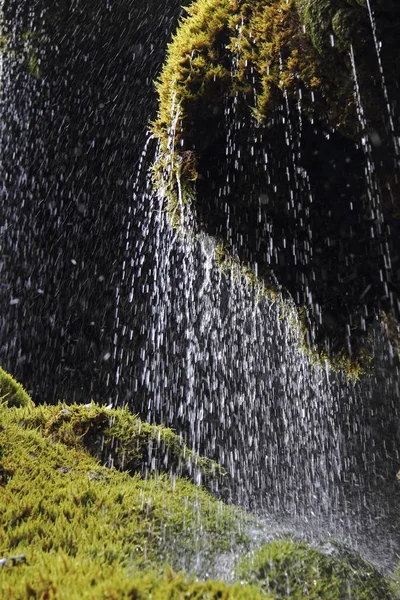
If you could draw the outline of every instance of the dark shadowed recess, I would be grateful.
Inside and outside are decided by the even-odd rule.
[[[383,310],[398,315],[400,290],[396,262],[393,266],[391,280],[387,283],[385,258],[389,251],[397,261],[399,224],[397,218],[382,220],[378,210],[372,211],[368,197],[368,181],[366,177],[366,159],[360,144],[303,117],[294,105],[289,113],[283,103],[266,127],[232,121],[228,123],[226,118],[215,119],[208,129],[213,132],[213,139],[202,134],[203,122],[197,124],[196,140],[207,139],[207,151],[201,152],[198,164],[199,177],[196,186],[196,208],[200,227],[227,244],[229,250],[268,281],[272,270],[284,293],[289,295],[297,305],[307,307],[314,326],[314,344],[332,357],[345,350],[356,356],[362,351],[368,328]],[[227,138],[235,153],[226,152]],[[231,105],[225,113],[235,114]],[[192,140],[187,135],[185,141],[190,146]],[[288,128],[292,137],[287,144]]]

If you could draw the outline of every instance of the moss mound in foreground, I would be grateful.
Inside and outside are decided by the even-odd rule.
[[[94,404],[83,406],[73,405],[8,407],[3,403],[0,408],[0,598],[7,600],[90,600],[95,599],[168,600],[278,600],[285,597],[338,599],[337,588],[343,594],[340,599],[388,600],[391,596],[388,583],[374,568],[355,556],[341,552],[335,559],[324,555],[302,542],[282,540],[270,543],[240,564],[237,571],[239,581],[228,583],[199,577],[220,577],[218,559],[249,550],[251,542],[247,530],[255,522],[240,509],[223,504],[201,487],[180,476],[182,455],[208,472],[212,463],[193,456],[172,431],[140,423],[139,419],[121,410],[110,411]],[[169,449],[171,463],[169,468],[156,457],[151,475],[143,448],[152,449],[155,441]],[[115,445],[114,464],[124,471],[103,466],[99,461],[101,438],[110,455],[112,439]],[[307,588],[319,594],[302,596],[300,591]],[[363,595],[368,585],[369,595]]]
[[[163,426],[151,425],[130,413],[128,409],[112,409],[93,403],[85,405],[60,403],[54,406],[38,406],[24,417],[24,426],[31,428],[39,428],[54,441],[62,442],[66,447],[77,448],[88,451],[90,455],[108,465],[132,474],[140,473],[144,476],[153,472],[164,472],[174,476],[188,476],[196,483],[205,482],[211,485],[219,479],[225,477],[225,471],[217,463],[190,450],[179,436],[172,430]]]
[[[151,588],[161,599],[162,587],[173,590],[175,583],[168,583],[162,574],[167,563],[174,568],[202,573],[210,570],[217,555],[246,547],[248,540],[243,532],[249,519],[240,510],[225,505],[185,478],[163,474],[158,471],[144,479],[133,467],[124,472],[102,466],[85,448],[85,433],[78,435],[78,412],[87,410],[90,416],[82,419],[81,428],[87,428],[95,413],[102,415],[102,409],[93,405],[88,409],[73,407],[65,408],[65,404],[51,407],[8,408],[3,405],[0,410],[0,558],[24,555],[27,561],[8,562],[1,573],[0,590],[1,598],[145,598]],[[185,583],[178,576],[175,593],[171,591],[171,598],[180,597],[178,592],[184,588],[196,590],[211,588],[214,584]],[[62,418],[60,427],[55,426],[57,411],[66,417],[65,410],[74,414],[75,428],[72,435]],[[233,595],[226,597],[239,598],[250,596]],[[140,447],[140,434],[136,436]],[[134,433],[130,444],[135,443]],[[118,410],[114,415],[118,421]]]

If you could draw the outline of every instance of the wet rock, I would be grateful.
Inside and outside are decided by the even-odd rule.
[[[319,355],[351,370],[368,356],[368,326],[384,310],[398,316],[397,274],[390,269],[390,254],[398,252],[398,206],[399,184],[394,158],[397,146],[400,65],[392,59],[400,29],[397,6],[386,5],[370,12],[365,3],[322,0],[298,0],[287,3],[277,0],[265,6],[251,0],[243,3],[219,2],[215,4],[200,0],[192,6],[169,49],[169,55],[159,82],[159,116],[154,128],[164,153],[155,171],[155,184],[164,190],[176,225],[177,178],[184,197],[192,206],[197,228],[221,242],[232,257],[237,257],[245,269],[258,265],[257,276],[286,298],[291,298],[305,313],[306,338]],[[190,177],[179,166],[179,157],[188,152],[194,155]],[[172,127],[175,138],[174,153],[167,146]],[[219,111],[209,111],[210,104],[221,107]],[[385,51],[376,41],[385,39]],[[392,23],[386,19],[392,10]]]
[[[68,466],[61,466],[63,467],[58,467],[57,470],[58,471],[63,474],[67,474],[71,472],[72,468]]]

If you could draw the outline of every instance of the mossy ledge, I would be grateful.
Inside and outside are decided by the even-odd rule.
[[[92,404],[85,406],[72,405],[34,406],[32,402],[9,406],[3,402],[0,406],[0,597],[9,600],[89,600],[101,598],[105,600],[129,599],[134,600],[279,600],[285,598],[303,598],[304,588],[309,590],[309,598],[367,600],[387,600],[396,598],[391,582],[358,556],[339,548],[333,558],[301,541],[283,539],[268,543],[250,555],[251,541],[248,528],[255,525],[255,520],[238,508],[225,505],[200,486],[159,464],[144,479],[141,465],[143,441],[158,439],[171,446],[169,455],[182,457],[182,450],[191,455],[169,430],[144,424],[123,410],[112,410]],[[120,462],[120,452],[114,448],[114,468],[103,466],[97,458],[101,453],[97,446],[104,435],[105,444],[114,436],[126,453],[125,463]],[[201,579],[206,574],[218,577],[218,558],[236,555],[245,553],[229,583],[214,579]],[[198,459],[197,464],[209,470],[211,462]],[[0,373],[0,384],[5,380],[10,383],[8,374]],[[12,379],[11,384],[18,390],[18,384]]]
[[[164,198],[172,225],[186,228],[188,211],[195,217],[188,223],[214,237],[231,261],[240,261],[246,279],[250,271],[268,293],[279,294],[299,309],[301,341],[316,360],[327,360],[353,377],[369,369],[371,354],[371,328],[384,312],[399,321],[400,273],[389,257],[399,255],[399,185],[394,158],[398,149],[400,63],[394,59],[400,28],[400,7],[393,3],[374,2],[372,29],[367,2],[360,0],[197,0],[188,8],[169,47],[167,59],[158,82],[159,112],[152,129],[161,146],[154,170],[154,185]],[[373,30],[385,47],[376,49]],[[380,72],[379,61],[383,68],[384,81]],[[388,110],[385,95],[391,100]]]

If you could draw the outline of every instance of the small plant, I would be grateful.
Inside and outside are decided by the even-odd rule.
[[[33,406],[33,402],[21,384],[16,381],[12,376],[0,367],[0,403],[4,403],[9,407],[22,407]]]

